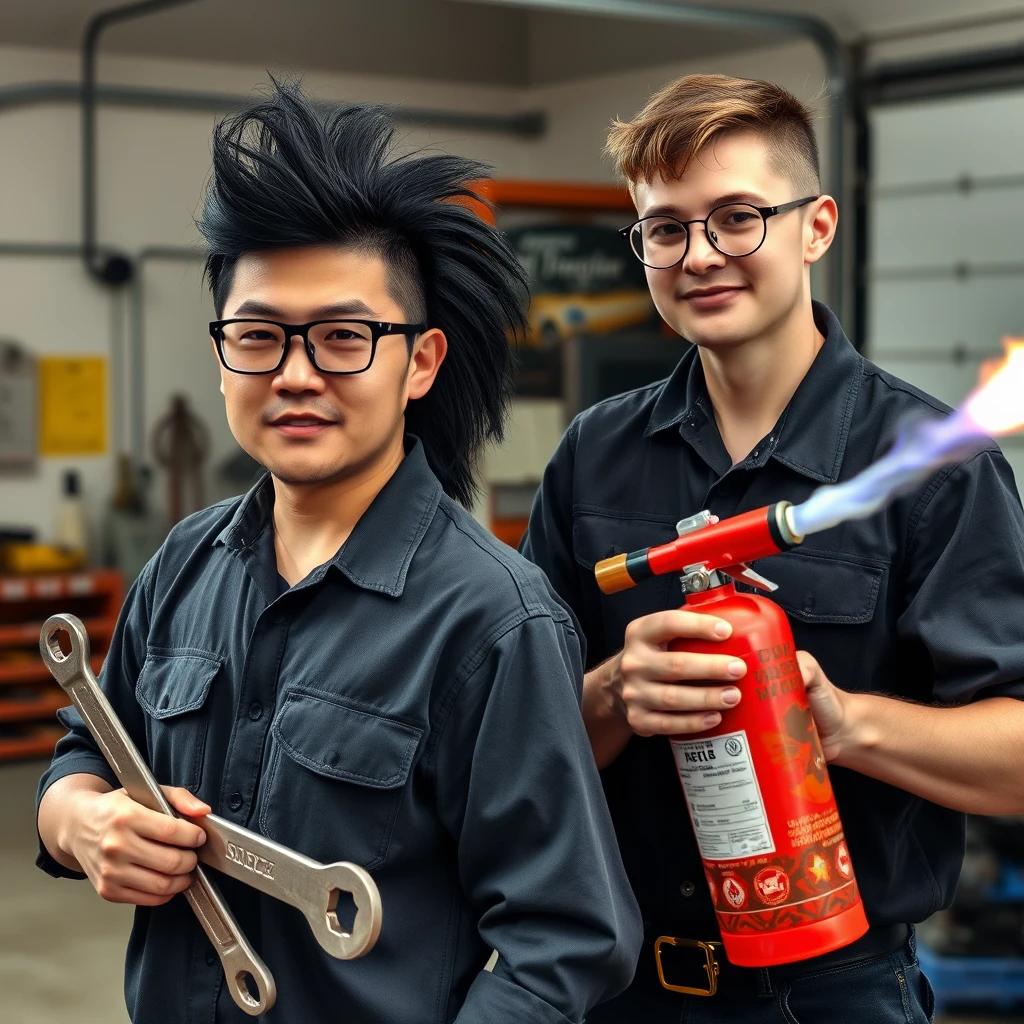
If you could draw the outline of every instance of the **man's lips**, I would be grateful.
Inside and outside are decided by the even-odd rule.
[[[692,289],[681,296],[682,300],[688,303],[693,307],[699,309],[710,309],[725,305],[743,290],[743,286],[729,286],[724,285],[712,287]]]
[[[306,436],[316,434],[334,425],[334,421],[312,414],[289,413],[275,418],[268,422],[270,426],[289,436]]]

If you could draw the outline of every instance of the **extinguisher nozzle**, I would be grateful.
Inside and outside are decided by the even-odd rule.
[[[772,540],[778,547],[780,551],[785,551],[800,544],[804,538],[795,531],[792,514],[793,506],[791,502],[785,501],[780,501],[769,507],[767,521]]]

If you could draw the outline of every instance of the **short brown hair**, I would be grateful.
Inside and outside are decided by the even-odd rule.
[[[773,169],[793,181],[801,190],[820,191],[819,153],[810,110],[790,92],[771,82],[716,75],[687,75],[670,83],[654,94],[631,122],[613,121],[605,150],[614,158],[617,171],[632,185],[661,176],[669,180],[677,179],[700,152],[726,132],[746,130],[756,133],[767,142]]]

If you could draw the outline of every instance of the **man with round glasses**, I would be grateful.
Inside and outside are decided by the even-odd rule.
[[[384,922],[377,945],[357,962],[329,958],[296,910],[229,879],[217,877],[225,899],[277,982],[277,1003],[261,1020],[309,1024],[577,1024],[593,1004],[624,989],[635,967],[641,928],[579,712],[583,667],[576,625],[539,570],[480,527],[464,508],[475,492],[474,463],[483,442],[501,437],[513,377],[508,335],[523,331],[524,274],[506,240],[465,205],[486,167],[447,155],[393,157],[393,127],[381,111],[357,106],[326,112],[291,88],[279,87],[269,100],[220,124],[213,139],[214,175],[199,224],[209,247],[207,270],[218,318],[209,325],[232,434],[269,472],[247,495],[196,514],[177,526],[127,598],[101,677],[108,697],[177,809],[199,823],[164,818],[127,799],[76,713],[61,713],[69,729],[39,787],[40,866],[56,875],[89,878],[103,897],[138,906],[125,970],[130,1018],[141,1023],[242,1022],[213,950],[180,893],[190,884],[204,813],[215,812],[323,863],[352,860],[371,872],[380,891]]]
[[[645,920],[645,944],[632,987],[590,1013],[587,1024],[794,1024],[925,1024],[933,1009],[932,993],[917,964],[912,925],[952,902],[962,859],[966,813],[1005,814],[1024,812],[1024,761],[1005,754],[1024,749],[1024,516],[1010,469],[994,443],[983,446],[871,519],[841,525],[757,566],[791,619],[802,669],[849,848],[829,871],[854,868],[871,928],[861,940],[824,956],[762,971],[733,967],[721,951],[715,909],[729,912],[728,893],[709,891],[667,736],[708,730],[741,701],[758,699],[741,660],[667,651],[673,639],[722,640],[731,628],[716,617],[677,610],[683,595],[671,576],[607,597],[598,590],[592,568],[601,559],[672,540],[677,522],[706,508],[723,519],[783,499],[802,502],[819,486],[850,478],[886,452],[904,416],[936,416],[947,408],[863,359],[846,339],[834,314],[811,297],[810,270],[833,243],[837,203],[821,193],[812,115],[794,96],[772,83],[713,76],[685,76],[656,93],[632,122],[615,122],[607,146],[631,190],[639,218],[621,232],[646,271],[651,294],[664,320],[691,345],[669,379],[599,403],[574,419],[546,471],[522,550],[544,570],[579,619],[588,643],[583,711],[626,865]]]

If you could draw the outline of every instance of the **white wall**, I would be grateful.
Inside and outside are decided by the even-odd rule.
[[[541,88],[471,87],[382,77],[308,74],[305,85],[324,99],[379,101],[410,106],[497,113],[543,109],[550,120],[546,137],[533,141],[480,133],[400,128],[409,146],[431,145],[492,163],[499,177],[601,182],[612,180],[612,169],[600,156],[611,117],[632,115],[653,90],[677,75],[700,70],[775,78],[809,100],[821,94],[825,84],[821,62],[811,45],[797,44],[699,63],[684,63]],[[149,245],[190,246],[199,241],[192,220],[208,173],[211,114],[100,107],[99,122],[99,240],[133,253]],[[77,107],[47,105],[0,112],[0,241],[78,242],[80,227],[79,111]],[[185,391],[212,433],[213,449],[207,468],[207,500],[220,496],[209,471],[236,447],[227,429],[205,325],[212,312],[195,263],[157,262],[145,266],[146,386],[147,434],[176,391]],[[124,301],[91,282],[77,260],[0,258],[0,337],[12,336],[37,354],[111,354],[111,316]],[[111,456],[77,459],[41,459],[39,473],[30,477],[0,476],[0,523],[34,525],[45,540],[50,533],[62,469],[75,465],[82,473],[87,510],[96,525],[113,487]],[[247,95],[267,82],[262,67],[107,56],[100,63],[101,81]],[[79,71],[76,53],[0,47],[0,84],[51,79],[76,80]],[[525,442],[517,447],[514,428],[500,475],[536,476],[542,468],[536,453],[557,443],[559,418],[547,410],[535,424],[528,404],[515,414]],[[164,506],[164,481],[158,477],[151,497]],[[516,461],[517,448],[535,453]]]

